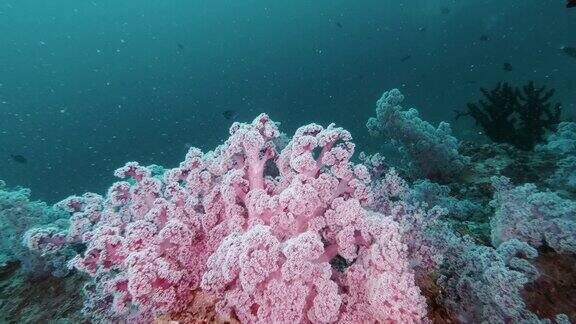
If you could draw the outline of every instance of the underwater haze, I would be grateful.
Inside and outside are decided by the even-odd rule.
[[[298,126],[312,121],[324,124],[333,122],[351,131],[357,143],[366,150],[373,146],[363,124],[374,108],[374,103],[385,89],[399,87],[407,97],[407,105],[418,108],[422,116],[433,122],[453,120],[453,113],[480,96],[479,87],[491,87],[500,80],[521,83],[532,80],[556,89],[556,98],[563,103],[564,115],[573,115],[576,92],[576,60],[562,53],[560,46],[576,46],[576,12],[567,10],[561,1],[371,1],[158,1],[3,1],[0,6],[0,177],[10,185],[31,188],[34,197],[54,202],[68,195],[91,191],[102,192],[113,179],[112,171],[129,160],[171,166],[177,163],[190,145],[205,149],[212,148],[224,139],[231,121],[223,117],[224,111],[235,111],[236,120],[247,121],[263,111],[282,123],[283,130],[290,133]],[[458,136],[469,138],[467,122],[452,123]],[[28,160],[26,164],[15,162],[10,155],[22,155]],[[501,68],[506,61],[515,69],[508,73]]]
[[[29,0],[0,0],[0,323],[116,323],[121,324],[236,323],[452,323],[561,324],[576,323],[576,49],[576,0],[291,0],[49,1]]]

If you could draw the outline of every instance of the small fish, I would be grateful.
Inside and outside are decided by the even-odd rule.
[[[184,51],[185,47],[180,43],[177,43],[177,46],[180,51]]]
[[[450,9],[448,7],[444,7],[441,9],[441,13],[444,14],[448,14],[450,13]]]
[[[466,80],[465,83],[468,84],[476,84],[477,82],[478,81],[470,80]]]
[[[418,30],[420,32],[425,32],[427,29],[427,27],[419,27]]]
[[[481,41],[488,41],[489,39],[490,38],[486,35],[481,35],[479,39]]]
[[[27,159],[24,156],[20,155],[11,155],[12,160],[16,162],[21,164],[25,164],[27,163]]]
[[[232,110],[227,110],[222,113],[225,119],[226,118],[228,120],[232,120],[236,118],[238,114],[237,113],[236,111]]]
[[[576,58],[576,49],[575,47],[563,46],[560,49],[567,55],[571,57]]]
[[[576,0],[567,0],[566,8],[571,8],[576,7]]]
[[[509,62],[505,62],[503,65],[503,69],[507,72],[509,72],[513,71],[513,67],[512,66]]]
[[[343,28],[342,24],[339,22],[335,22],[335,25],[340,28]]]
[[[404,62],[408,60],[412,57],[411,55],[407,55],[401,58],[401,62]]]

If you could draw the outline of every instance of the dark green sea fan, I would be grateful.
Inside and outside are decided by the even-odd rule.
[[[485,98],[476,103],[468,103],[466,112],[456,111],[456,118],[464,116],[470,116],[481,126],[488,137],[495,142],[502,143],[508,143],[520,149],[527,150],[532,150],[536,144],[543,141],[546,131],[553,131],[560,121],[561,111],[561,103],[552,103],[551,100],[555,92],[555,89],[548,89],[544,86],[537,88],[532,80],[521,88],[515,88],[507,83],[498,83],[494,89],[488,90],[484,88],[480,89]]]

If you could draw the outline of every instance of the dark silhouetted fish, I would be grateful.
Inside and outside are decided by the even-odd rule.
[[[21,164],[25,164],[27,163],[27,159],[24,156],[20,155],[11,155],[12,160],[16,162]]]
[[[481,41],[488,41],[489,39],[490,38],[486,35],[481,35],[479,39]]]
[[[441,13],[444,14],[448,14],[450,13],[450,9],[448,7],[444,7],[441,9]]]
[[[336,22],[335,25],[340,28],[343,28],[342,24],[340,22]]]
[[[407,55],[401,58],[401,62],[404,62],[408,60],[412,57],[411,55]]]
[[[180,43],[177,43],[177,46],[180,51],[184,51],[185,47]]]
[[[567,0],[566,8],[567,6],[567,8],[571,8],[576,7],[576,0]]]
[[[511,72],[513,69],[512,65],[508,62],[505,62],[503,65],[503,69],[508,72]]]
[[[562,46],[560,49],[567,55],[571,57],[576,58],[576,48],[574,47]]]
[[[232,110],[227,110],[222,113],[225,119],[226,118],[228,120],[232,120],[236,118],[238,114],[237,113],[236,111]]]

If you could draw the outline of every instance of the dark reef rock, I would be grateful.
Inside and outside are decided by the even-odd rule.
[[[513,184],[520,185],[526,183],[533,183],[543,190],[551,189],[550,184],[547,180],[554,172],[558,157],[543,152],[525,151],[506,143],[500,144],[480,144],[473,142],[462,142],[458,150],[463,154],[470,157],[470,172],[459,181],[446,184],[450,189],[450,195],[461,201],[469,201],[480,206],[485,206],[480,215],[468,215],[467,219],[455,218],[451,220],[453,228],[461,234],[469,235],[482,244],[490,245],[490,234],[489,221],[494,212],[493,208],[490,204],[494,194],[491,178],[495,176],[507,176]],[[575,198],[559,192],[561,196],[570,199]]]
[[[75,274],[62,278],[50,276],[41,280],[28,280],[19,263],[9,263],[3,269],[0,284],[0,323],[90,323],[81,313],[83,299],[81,286],[85,283],[85,278],[79,274]]]
[[[542,318],[551,318],[560,313],[566,314],[571,321],[576,321],[576,288],[576,256],[569,254],[558,254],[549,248],[541,248],[536,262],[540,275],[539,279],[534,282],[527,285],[523,293],[523,297],[527,304],[530,310]]]

